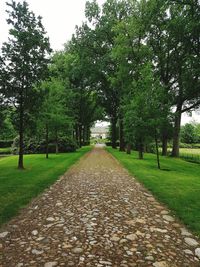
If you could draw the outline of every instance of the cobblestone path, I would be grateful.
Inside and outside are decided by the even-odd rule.
[[[1,253],[0,266],[13,267],[31,266],[46,267],[60,266],[91,267],[151,267],[194,267],[199,266],[200,248],[198,239],[191,235],[174,217],[169,215],[169,211],[155,200],[149,192],[128,174],[114,158],[101,148],[95,148],[42,195],[33,201],[23,212],[0,231],[0,249]]]

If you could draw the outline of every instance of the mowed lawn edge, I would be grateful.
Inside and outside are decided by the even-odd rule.
[[[73,165],[84,155],[93,148],[88,146],[80,149],[75,152],[70,153],[50,154],[48,159],[46,159],[44,154],[26,155],[24,156],[24,160],[25,170],[18,170],[17,166],[18,156],[13,156],[0,158],[0,225],[1,225],[7,222],[13,217],[17,215],[21,209],[25,207],[30,201],[41,193],[50,186]]]
[[[138,152],[133,151],[131,155],[128,155],[124,152],[120,152],[117,150],[106,146],[106,150],[114,156],[129,172],[133,176],[147,188],[156,198],[158,200],[164,204],[195,234],[200,235],[200,165],[198,164],[187,162],[181,159],[166,157],[161,157],[161,170],[157,169],[156,156],[153,154],[144,154],[144,160],[138,160]]]

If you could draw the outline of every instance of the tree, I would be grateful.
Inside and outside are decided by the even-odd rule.
[[[70,136],[72,139],[73,119],[70,117],[68,107],[66,107],[66,97],[67,99],[66,93],[65,86],[62,81],[53,77],[50,79],[44,82],[40,85],[45,92],[45,98],[40,111],[40,119],[38,119],[38,124],[40,129],[45,129],[46,151],[46,158],[48,158],[49,143],[50,137],[55,142],[56,148],[56,154],[59,150],[58,144],[61,136],[66,138]]]
[[[137,145],[139,154],[139,159],[143,159],[143,154],[145,142],[150,138],[155,140],[156,147],[158,168],[160,169],[160,165],[158,149],[158,140],[159,130],[160,126],[168,111],[168,106],[163,105],[163,99],[165,98],[165,94],[164,90],[160,84],[159,81],[154,78],[153,71],[151,63],[146,62],[143,66],[140,66],[140,68],[138,80],[133,82],[133,87],[132,92],[128,95],[129,102],[124,106],[125,114],[125,135],[128,143],[134,143]]]
[[[160,80],[165,87],[171,101],[171,106],[174,111],[173,147],[172,156],[178,157],[179,153],[179,143],[181,119],[182,114],[196,108],[200,105],[200,95],[199,72],[200,64],[198,59],[200,51],[199,39],[200,29],[200,6],[198,1],[174,1],[170,0],[166,1],[158,0],[149,1],[151,18],[150,22],[149,33],[147,41],[152,48],[154,53],[154,59],[157,69],[157,74]]]
[[[14,117],[14,115],[13,117],[15,111],[13,107],[6,106],[2,106],[2,108],[0,108],[0,119],[1,117],[0,126],[0,139],[5,140],[11,140],[15,138],[17,134],[15,130],[13,121]]]
[[[31,114],[31,110],[36,106],[37,101],[40,97],[40,93],[37,89],[36,84],[46,77],[47,73],[48,55],[51,51],[48,38],[46,37],[46,33],[42,24],[40,16],[36,17],[34,13],[30,11],[27,2],[17,3],[15,1],[11,1],[11,3],[6,3],[11,10],[7,11],[9,16],[7,20],[8,23],[11,27],[9,32],[10,36],[8,42],[3,44],[1,57],[2,67],[0,71],[1,87],[3,87],[3,91],[4,97],[9,99],[14,104],[19,118],[18,127],[20,141],[19,144],[19,154],[18,169],[24,169],[23,160],[23,144],[25,125],[27,117]]]
[[[95,70],[95,75],[93,75],[93,82],[98,93],[101,104],[105,110],[110,120],[112,131],[111,129],[112,136],[111,134],[112,147],[116,149],[117,133],[117,123],[119,118],[119,114],[121,86],[121,82],[115,79],[117,68],[116,60],[112,56],[112,50],[114,45],[114,41],[117,35],[114,30],[114,28],[118,23],[126,15],[125,4],[123,1],[112,0],[108,0],[103,5],[102,9],[97,5],[96,1],[86,3],[86,16],[91,26],[88,34],[85,43],[90,54],[87,53],[87,57],[92,59],[91,60],[90,66],[93,66],[93,73]],[[122,132],[121,130],[120,136],[120,140],[123,140]],[[119,128],[122,130],[122,127]]]
[[[190,144],[195,143],[198,141],[198,136],[196,130],[197,126],[194,124],[190,123],[186,123],[185,125],[181,127],[181,142]]]

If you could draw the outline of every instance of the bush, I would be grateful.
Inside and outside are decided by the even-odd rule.
[[[7,155],[11,153],[11,151],[10,147],[6,148],[0,148],[0,155]]]
[[[46,153],[46,144],[45,140],[41,140],[31,139],[33,138],[27,139],[27,137],[24,141],[24,154],[35,154]],[[58,141],[58,151],[62,153],[67,152],[72,152],[76,151],[77,146],[75,141],[69,138],[63,138]],[[11,152],[14,154],[18,154],[19,152],[19,137],[16,137],[13,142],[11,149]],[[56,144],[54,140],[50,140],[48,149],[49,151],[49,153],[55,153],[56,151]]]
[[[112,142],[106,142],[106,144],[105,142],[106,146],[112,146]],[[119,147],[120,143],[119,145],[119,142],[116,142],[116,146]]]
[[[13,142],[13,140],[0,140],[0,148],[4,148],[11,147],[11,146]]]
[[[182,148],[192,148],[194,146],[192,144],[182,143],[180,143],[179,147]]]

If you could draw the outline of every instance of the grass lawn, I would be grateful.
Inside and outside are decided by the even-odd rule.
[[[120,161],[125,168],[141,182],[153,193],[156,198],[168,206],[192,231],[200,236],[200,165],[198,164],[187,162],[183,160],[167,157],[161,157],[161,168],[164,170],[157,170],[156,155],[152,154],[145,154],[144,160],[138,160],[138,152],[134,152],[130,155],[111,148],[106,148],[114,157]]]
[[[192,148],[180,148],[180,154],[189,154],[200,155],[200,149],[198,148],[190,149]]]
[[[0,159],[0,224],[7,222],[11,218],[17,214],[20,209],[28,204],[32,198],[36,197],[40,193],[46,188],[56,181],[59,176],[61,175],[73,164],[82,156],[92,148],[90,147],[84,147],[72,153],[54,154],[50,154],[48,161],[45,157],[45,155],[26,155],[24,158],[25,170],[21,171],[16,168],[17,164],[18,157],[16,156],[5,157]]]

